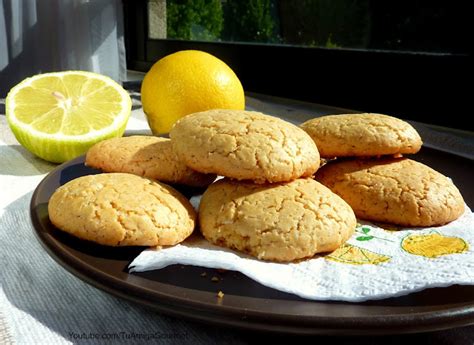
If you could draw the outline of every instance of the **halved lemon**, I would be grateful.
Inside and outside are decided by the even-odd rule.
[[[129,94],[117,83],[108,77],[94,73],[82,71],[67,71],[63,72],[40,74],[24,80],[11,89],[6,99],[6,114],[9,125],[19,143],[34,154],[50,162],[60,163],[74,158],[86,152],[90,146],[102,140],[123,135],[131,110],[131,100]]]

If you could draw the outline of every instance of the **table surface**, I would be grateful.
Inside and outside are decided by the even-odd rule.
[[[29,219],[28,209],[32,191],[39,182],[55,165],[43,161],[33,156],[19,145],[7,126],[4,114],[4,103],[0,100],[0,213],[0,256],[4,266],[0,274],[0,344],[8,343],[62,344],[66,343],[99,344],[107,342],[132,344],[153,343],[188,344],[243,344],[254,343],[264,338],[271,343],[282,344],[291,342],[295,337],[242,331],[200,324],[159,314],[146,308],[124,301],[92,287],[68,273],[48,256],[34,236]],[[405,341],[421,344],[474,344],[474,326],[427,333],[377,337],[298,337],[297,342],[312,343],[325,340],[334,344],[399,344]],[[345,110],[250,93],[247,98],[247,108],[283,117],[291,116],[297,123],[309,116],[313,117]],[[417,123],[413,123],[424,140],[425,145],[474,159],[474,133]],[[140,94],[131,91],[133,102],[132,118],[127,129],[128,133],[147,133],[145,119],[140,104]]]

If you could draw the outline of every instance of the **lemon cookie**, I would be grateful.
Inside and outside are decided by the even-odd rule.
[[[49,200],[48,209],[50,220],[58,228],[79,238],[110,246],[142,246],[173,245],[182,241],[193,232],[196,216],[194,209],[186,198],[169,186],[136,175],[120,173],[111,173],[84,176],[73,180],[58,188]]]
[[[298,127],[280,119],[257,112],[233,110],[213,110],[189,115],[179,120],[171,130],[170,135],[174,150],[181,159],[191,168],[204,173],[213,173],[239,180],[252,180],[257,183],[289,181],[303,176],[311,176],[319,166],[319,154],[316,146],[310,136]]]
[[[429,167],[421,163],[405,158],[396,159],[395,158],[375,160],[346,160],[329,163],[319,170],[315,178],[343,198],[351,206],[358,217],[365,219],[407,226],[429,226],[445,224],[458,218],[464,212],[464,201],[459,191],[450,179]]]
[[[203,195],[199,210],[200,228],[204,237],[212,243],[245,252],[264,260],[286,262],[313,256],[317,253],[332,251],[348,240],[355,230],[356,218],[349,205],[323,185],[310,178],[304,178],[285,183],[259,185],[225,179],[212,184]]]
[[[317,118],[305,122],[301,126],[314,140],[322,157],[363,156],[395,155],[396,154],[410,154],[418,152],[422,145],[422,141],[418,133],[409,123],[394,117],[378,114],[365,113],[363,114],[352,114],[330,115]]]
[[[105,172],[119,172],[130,173],[158,180],[163,182],[180,184],[192,186],[207,186],[215,180],[216,176],[212,174],[201,174],[187,167],[173,152],[170,139],[150,136],[131,136],[127,137],[109,139],[95,144],[87,153],[85,162],[88,166],[99,169]]]

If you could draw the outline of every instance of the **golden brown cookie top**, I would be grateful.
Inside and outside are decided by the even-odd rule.
[[[86,165],[99,169],[105,172],[120,172],[129,173],[154,179],[167,183],[180,184],[192,186],[206,186],[213,182],[216,176],[212,174],[201,174],[187,167],[177,156],[173,151],[170,139],[166,138],[150,136],[131,136],[105,140],[96,144],[88,150],[86,157]]]
[[[356,227],[356,219],[352,210],[343,200],[321,184],[309,178],[282,183],[259,185],[250,183],[233,181],[227,179],[221,180],[211,185],[202,197],[199,212],[201,231],[208,240],[214,243],[246,252],[261,259],[275,261],[290,261],[311,256],[320,252],[332,251],[349,239]]]
[[[56,227],[77,237],[104,245],[117,246],[146,246],[171,245],[181,242],[193,232],[196,216],[194,210],[187,199],[171,187],[136,175],[121,173],[110,173],[84,176],[68,182],[55,191],[49,201],[48,208],[50,220]]]
[[[358,217],[371,220],[409,226],[429,226],[445,224],[459,217],[464,211],[464,201],[459,191],[450,179],[424,164],[406,158],[394,159],[384,159],[360,160],[355,159],[330,162],[320,169],[316,175],[316,179],[342,197],[351,206]]]
[[[346,114],[322,116],[305,122],[301,126],[314,140],[322,157],[371,156],[403,154],[409,154],[418,152],[422,146],[422,141],[416,130],[408,123],[397,118],[380,114],[364,113],[362,114]]]
[[[289,181],[302,176],[311,176],[319,166],[319,154],[316,146],[308,134],[296,126],[280,119],[257,112],[232,110],[213,110],[189,115],[179,120],[171,130],[170,135],[175,152],[189,167],[204,173],[214,173],[239,180],[252,180],[257,183]]]

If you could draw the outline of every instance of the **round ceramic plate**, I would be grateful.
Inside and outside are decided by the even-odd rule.
[[[237,272],[230,271],[222,272],[216,270],[191,266],[174,265],[160,270],[129,274],[126,267],[145,247],[111,248],[76,239],[56,229],[49,221],[47,208],[48,200],[56,188],[72,179],[85,175],[99,173],[83,165],[84,156],[56,167],[38,186],[31,200],[31,217],[37,237],[51,256],[61,265],[76,276],[97,287],[118,296],[150,307],[164,313],[210,323],[250,329],[298,334],[335,334],[339,335],[405,333],[444,329],[474,323],[474,286],[453,286],[446,288],[431,289],[401,297],[362,303],[323,302],[307,300],[265,287]],[[461,157],[426,148],[412,158],[425,163],[452,178],[461,191],[469,206],[474,207],[474,191],[472,187],[472,174],[474,162]],[[188,196],[202,192],[198,190],[180,190]],[[224,299],[217,298],[217,291],[225,292]],[[213,276],[220,278],[214,283]]]

